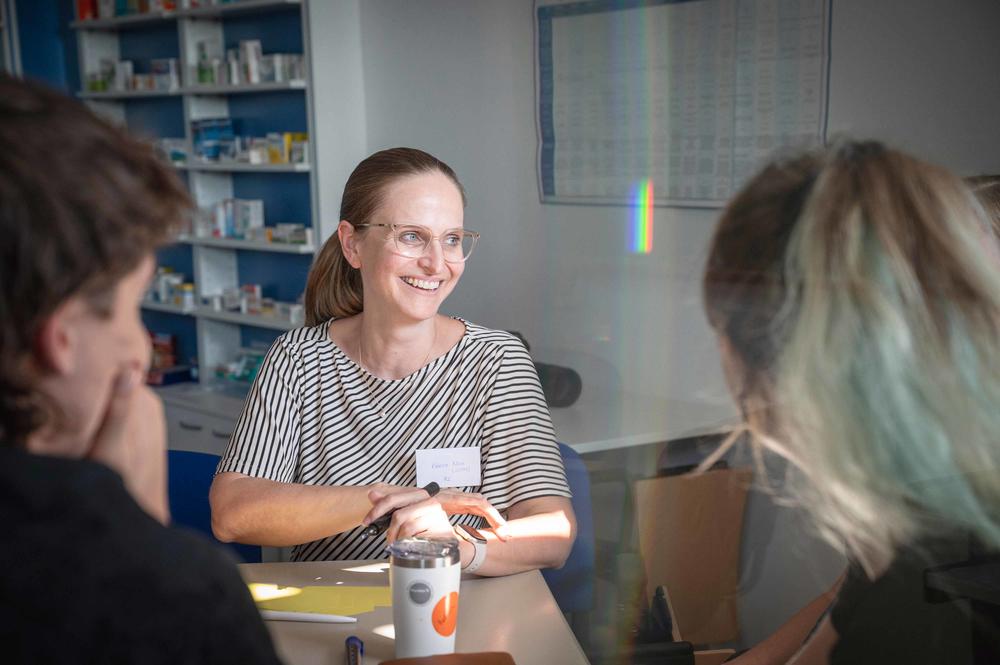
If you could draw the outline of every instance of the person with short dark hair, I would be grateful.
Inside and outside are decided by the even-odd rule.
[[[189,198],[175,175],[155,158],[151,147],[134,140],[75,101],[39,85],[0,75],[0,326],[0,626],[4,663],[263,663],[278,663],[269,635],[234,565],[208,540],[168,527],[164,415],[160,401],[142,381],[150,359],[150,344],[138,307],[154,268],[153,251],[170,237],[190,208]]]

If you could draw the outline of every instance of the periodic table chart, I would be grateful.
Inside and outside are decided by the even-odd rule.
[[[766,160],[783,150],[824,144],[828,85],[830,0],[590,0],[583,2],[536,3],[536,78],[539,186],[542,202],[630,204],[638,182],[651,182],[655,205],[719,207]]]

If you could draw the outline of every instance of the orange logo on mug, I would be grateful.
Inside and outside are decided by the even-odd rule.
[[[451,636],[454,632],[457,624],[458,606],[458,592],[452,592],[438,600],[432,614],[432,623],[436,632],[442,636],[447,637]]]

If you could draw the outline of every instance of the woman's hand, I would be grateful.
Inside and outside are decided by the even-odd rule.
[[[454,534],[447,516],[458,514],[473,514],[485,518],[501,541],[507,539],[505,531],[506,520],[481,494],[464,492],[450,488],[441,489],[434,497],[430,498],[425,490],[417,488],[399,491],[394,487],[387,490],[377,485],[368,494],[373,506],[362,522],[365,526],[392,510],[396,510],[387,533],[387,540],[391,542],[396,539],[419,535],[441,536]]]

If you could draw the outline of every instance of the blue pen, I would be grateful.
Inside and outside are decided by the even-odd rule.
[[[345,643],[346,653],[345,665],[363,665],[364,645],[360,638],[352,635],[346,639]]]

